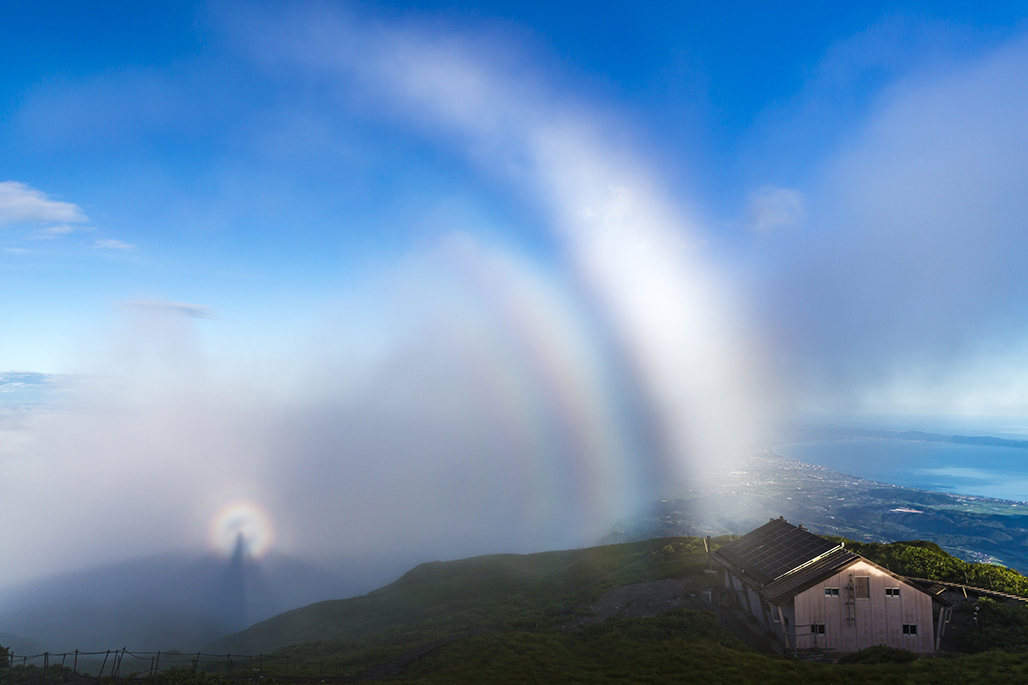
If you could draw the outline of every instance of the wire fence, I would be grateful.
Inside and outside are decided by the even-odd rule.
[[[196,653],[185,653],[178,651],[135,652],[123,649],[92,652],[77,650],[63,653],[19,654],[9,652],[6,668],[0,671],[0,682],[17,683],[27,681],[52,683],[77,681],[94,678],[98,681],[104,677],[116,679],[152,676],[173,669],[184,669],[242,679],[257,679],[265,677],[294,678],[298,680],[329,678],[337,682],[355,680],[337,658],[306,660],[289,655],[253,655]]]

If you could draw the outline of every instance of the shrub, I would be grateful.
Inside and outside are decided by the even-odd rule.
[[[843,657],[838,662],[842,664],[865,664],[908,663],[918,659],[917,655],[907,650],[881,645],[876,645]]]

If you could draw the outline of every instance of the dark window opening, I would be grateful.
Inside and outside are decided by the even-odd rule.
[[[904,635],[917,635],[917,624],[903,624],[902,631]]]
[[[819,624],[815,623],[811,625],[811,634],[824,635],[825,633],[825,624]]]
[[[900,597],[900,587],[886,587],[885,593],[887,597]]]
[[[825,596],[837,597],[840,595],[839,588],[835,587],[829,588],[831,587],[825,587],[824,592]]]

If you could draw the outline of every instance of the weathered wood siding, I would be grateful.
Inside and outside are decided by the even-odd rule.
[[[908,583],[898,580],[870,563],[858,561],[844,571],[814,586],[795,597],[795,631],[798,649],[822,648],[845,652],[853,652],[872,646],[882,644],[919,653],[934,652],[932,601],[929,596]],[[868,577],[868,598],[857,597],[857,577]],[[825,635],[811,633],[811,624],[825,625]],[[903,624],[916,626],[916,635],[904,634]],[[839,596],[825,596],[825,588],[839,588]],[[899,596],[886,596],[886,588],[899,588]]]

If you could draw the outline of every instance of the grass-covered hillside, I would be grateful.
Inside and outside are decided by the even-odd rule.
[[[975,586],[1015,595],[1028,597],[1028,578],[1015,570],[994,564],[972,563],[959,559],[947,553],[937,544],[923,540],[895,543],[857,542],[843,538],[829,537],[828,539],[844,542],[849,549],[901,575]]]
[[[701,683],[705,685],[833,685],[861,684],[890,685],[1021,685],[1028,682],[1028,655],[1021,653],[988,652],[980,654],[914,660],[888,655],[882,659],[864,658],[871,663],[833,664],[770,656],[721,642],[723,631],[713,630],[696,636],[690,629],[677,634],[674,627],[632,635],[633,626],[645,622],[660,626],[679,622],[676,616],[603,623],[598,630],[579,634],[529,633],[493,633],[453,643],[412,666],[391,682],[431,684],[490,683],[641,683],[658,684]],[[702,612],[680,612],[684,614],[703,616]]]
[[[713,577],[702,573],[708,561],[701,538],[681,538],[524,555],[501,554],[447,562],[421,564],[391,584],[360,597],[318,603],[280,615],[210,645],[206,651],[215,653],[268,654],[286,648],[290,655],[310,662],[339,659],[344,672],[352,672],[419,644],[451,635],[486,627],[502,630],[544,631],[571,620],[579,607],[613,587],[668,578],[695,578],[697,583],[713,583]]]
[[[263,654],[263,663],[237,657],[235,675],[248,674],[269,684],[279,675],[316,676],[319,681],[354,675],[411,649],[439,639],[458,637],[427,652],[389,680],[404,683],[530,682],[749,683],[1028,683],[1028,608],[983,600],[965,609],[964,633],[956,648],[968,653],[921,659],[900,650],[873,648],[837,664],[812,662],[755,651],[752,635],[740,640],[739,626],[690,596],[717,582],[715,576],[705,573],[707,559],[702,538],[675,538],[529,555],[498,555],[420,565],[392,584],[361,597],[316,604],[283,614],[209,646],[208,653]],[[848,547],[903,574],[1022,591],[1025,579],[1011,570],[957,561],[933,543],[864,544],[846,541]],[[589,622],[589,615],[629,588],[603,595],[612,589],[669,578],[683,579],[687,605],[655,616],[630,618],[626,605],[605,621]],[[206,664],[196,672],[189,668],[146,680],[148,685],[226,685],[233,682],[203,670],[216,667]],[[14,668],[0,684],[52,683],[37,670]],[[285,667],[267,656],[273,653],[292,657]]]
[[[588,605],[612,588],[668,578],[686,579],[688,591],[698,594],[716,582],[716,577],[704,572],[708,561],[701,538],[675,538],[528,555],[496,555],[419,565],[392,584],[361,597],[319,603],[283,614],[209,646],[212,653],[288,654],[306,664],[331,664],[333,672],[353,674],[423,643],[485,628],[491,632],[464,637],[436,650],[403,672],[401,679],[421,682],[520,681],[542,678],[589,682],[624,679],[671,683],[683,670],[702,669],[710,682],[739,682],[738,673],[755,669],[780,682],[864,682],[872,669],[888,682],[946,682],[939,667],[925,663],[829,666],[767,656],[749,649],[720,624],[713,613],[683,609],[656,618],[614,619],[578,630],[565,630],[566,625],[589,613]],[[859,543],[846,540],[847,547],[905,575],[947,580],[1028,595],[1028,580],[1013,570],[957,560],[933,543]],[[948,669],[965,669],[971,682],[994,667],[1028,675],[1028,661],[1021,650],[1028,650],[1028,607],[1009,608],[984,601],[979,608],[979,629],[959,643],[967,653],[999,648],[1014,653],[980,661],[970,656],[945,660]],[[715,547],[728,538],[714,539]]]

